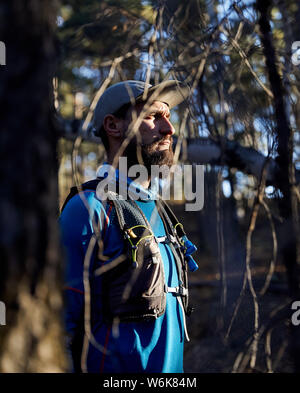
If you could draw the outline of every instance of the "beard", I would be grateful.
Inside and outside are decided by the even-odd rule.
[[[125,150],[125,154],[128,160],[129,167],[136,164],[142,164],[146,167],[148,171],[151,171],[151,166],[156,165],[160,166],[165,165],[169,167],[173,165],[174,156],[173,149],[173,138],[168,136],[155,141],[150,144],[142,144],[138,146],[135,139],[131,141]],[[157,150],[160,143],[165,141],[170,141],[170,145],[168,149],[162,150]]]

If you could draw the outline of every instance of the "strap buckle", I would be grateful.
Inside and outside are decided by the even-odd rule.
[[[164,285],[164,292],[168,293],[172,293],[176,296],[187,296],[188,294],[188,289],[182,286],[184,285],[181,284],[176,287],[168,287],[165,283]]]

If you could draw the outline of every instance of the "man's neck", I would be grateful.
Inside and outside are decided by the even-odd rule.
[[[108,164],[119,170],[120,170],[119,165],[119,158],[116,159],[116,155],[112,154],[108,154],[107,161]],[[148,189],[150,184],[150,177],[146,178],[148,179],[143,179],[139,176],[135,178],[131,178],[132,180],[142,186],[144,189]],[[128,170],[129,172],[130,167],[134,165],[138,164],[138,162],[133,163],[127,156],[128,164],[127,172]],[[128,177],[128,173],[122,173],[127,177]]]
[[[150,183],[150,179],[148,177],[148,179],[144,181],[139,181],[142,180],[138,178],[136,179],[131,179],[133,180],[140,185],[145,189],[147,190],[149,187]]]

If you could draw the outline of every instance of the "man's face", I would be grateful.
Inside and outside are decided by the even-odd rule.
[[[137,155],[137,147],[140,146],[143,160],[146,167],[153,165],[167,165],[171,166],[173,163],[173,157],[172,136],[175,131],[170,121],[170,112],[167,104],[159,101],[154,101],[154,102],[143,115],[141,123],[138,131],[140,138],[136,137],[131,140],[126,151],[126,155],[129,159],[131,154]],[[135,114],[136,118],[141,114],[145,104],[140,103],[128,111],[126,125],[127,128]]]

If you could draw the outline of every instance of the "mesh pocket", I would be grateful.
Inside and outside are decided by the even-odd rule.
[[[106,273],[104,279],[104,301],[107,307],[107,312],[113,317],[117,317],[121,320],[132,319],[141,320],[149,317],[156,318],[161,315],[165,310],[164,276],[163,265],[159,249],[154,237],[150,238],[142,239],[139,244],[136,251],[136,258],[137,264],[132,263],[132,258],[128,258],[117,267]]]

